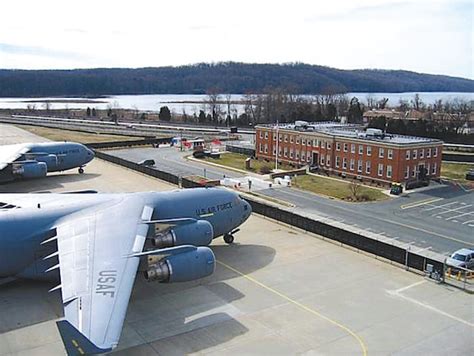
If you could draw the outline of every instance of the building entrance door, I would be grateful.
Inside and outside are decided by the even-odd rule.
[[[312,157],[311,166],[319,166],[319,156],[318,152],[312,152]]]

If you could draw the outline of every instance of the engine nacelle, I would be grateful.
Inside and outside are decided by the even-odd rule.
[[[14,167],[13,172],[14,174],[22,176],[24,178],[36,178],[45,177],[47,173],[47,167],[46,163],[42,162],[38,162],[34,161],[36,162],[32,162],[22,163],[21,165]]]
[[[48,169],[51,170],[55,169],[58,165],[58,160],[57,156],[53,154],[49,154],[49,155],[40,156],[36,157],[36,159],[38,162],[42,162],[46,163]]]
[[[145,272],[145,278],[149,281],[158,281],[163,283],[186,282],[206,277],[212,274],[215,268],[215,256],[211,249],[207,247],[197,247],[195,250],[174,255],[172,255],[152,266]]]
[[[184,245],[205,246],[209,245],[214,237],[214,233],[212,224],[205,220],[199,220],[193,223],[185,224],[176,226],[172,229],[164,233],[156,234],[152,239],[152,244],[156,247],[161,248],[179,246]]]

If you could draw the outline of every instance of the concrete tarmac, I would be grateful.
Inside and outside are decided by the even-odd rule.
[[[471,354],[474,350],[474,300],[472,296],[454,288],[436,284],[419,276],[376,259],[261,217],[254,214],[242,227],[233,245],[227,245],[219,238],[211,244],[218,261],[215,273],[206,279],[180,284],[147,283],[141,276],[137,276],[119,346],[115,353],[119,355],[179,355],[193,353],[210,355],[275,354],[333,354],[356,355]],[[65,355],[55,321],[63,315],[60,293],[47,293],[52,284],[19,280],[0,284],[0,355]],[[96,159],[85,172],[97,175],[90,179],[74,179],[78,173],[63,174],[60,182],[50,182],[56,177],[48,177],[30,189],[54,191],[93,189],[105,191],[165,190],[173,187],[159,181]],[[6,185],[8,192],[29,189],[23,182]]]

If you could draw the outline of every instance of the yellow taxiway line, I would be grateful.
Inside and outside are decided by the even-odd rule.
[[[347,327],[340,323],[299,302],[276,290],[270,287],[250,276],[239,271],[223,262],[217,260],[216,262],[228,269],[234,272],[244,278],[274,294],[275,294],[287,301],[312,314],[340,328],[355,338],[361,347],[363,356],[367,356],[367,348],[360,336],[359,336],[354,332]]]

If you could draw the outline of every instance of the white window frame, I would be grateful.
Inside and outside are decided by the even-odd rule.
[[[413,160],[417,159],[417,151],[418,153],[417,149],[414,149],[412,152],[412,158]]]
[[[408,179],[410,176],[410,169],[409,165],[406,166],[405,175],[405,179]]]
[[[366,174],[371,174],[371,161],[366,161]]]
[[[392,178],[392,167],[391,165],[387,165],[386,173],[386,177],[388,178]]]
[[[266,130],[265,135],[265,139],[268,139],[268,133]]]
[[[415,166],[417,165],[413,166],[412,173],[412,177],[416,177],[417,170],[417,166]]]
[[[384,148],[380,147],[379,148],[379,156],[377,157],[382,158],[384,158],[384,152],[385,154],[384,150],[385,152]]]
[[[362,172],[363,162],[360,158],[358,161],[357,172],[361,173]]]
[[[438,147],[434,147],[433,157],[437,157],[438,153]]]
[[[355,145],[353,142],[351,145],[351,153],[355,153]]]
[[[261,142],[259,145],[259,152],[262,153],[263,153],[263,145]]]
[[[292,160],[293,156],[293,148],[290,148],[289,152],[289,156]]]
[[[267,155],[268,153],[268,144],[265,144],[264,147],[264,151]]]
[[[330,166],[330,156],[328,153],[326,156],[326,166]]]
[[[411,156],[411,151],[410,150],[406,150],[406,160],[410,160]]]
[[[423,159],[424,157],[424,149],[420,149],[420,154],[419,155],[420,159]]]
[[[359,154],[362,155],[363,155],[364,150],[364,146],[363,145],[359,145]]]
[[[336,151],[340,151],[341,147],[341,146],[340,142],[337,142],[336,145]]]
[[[437,164],[438,163],[434,162],[432,168],[432,175],[436,175],[437,173]]]
[[[388,159],[392,160],[393,158],[393,149],[388,149],[387,151],[387,155]]]
[[[313,139],[312,142],[312,147],[317,147],[317,143],[318,143],[317,139]]]
[[[384,170],[384,166],[383,163],[379,163],[378,165],[377,174],[380,178],[381,176],[382,178]]]
[[[367,147],[366,153],[367,151],[367,156],[371,156],[372,148],[369,144]]]
[[[337,156],[335,158],[335,167],[338,168],[339,168],[340,164],[340,158],[341,157]]]
[[[288,135],[285,134],[284,137],[284,142],[288,142]]]
[[[321,166],[324,166],[325,163],[325,159],[324,155],[321,155],[320,162]]]
[[[343,152],[348,152],[348,144],[347,143],[343,143]]]
[[[290,143],[293,143],[294,141],[294,136],[292,135],[290,135]]]
[[[347,170],[347,158],[345,157],[343,157],[342,168],[346,170]]]
[[[350,170],[353,171],[354,171],[355,167],[355,162],[354,158],[351,158],[350,161]]]
[[[428,148],[427,151],[426,157],[429,158],[431,157],[431,148]]]
[[[262,139],[263,139],[263,133],[262,129],[259,133],[259,138]]]
[[[306,145],[306,138],[301,138],[301,145]]]

